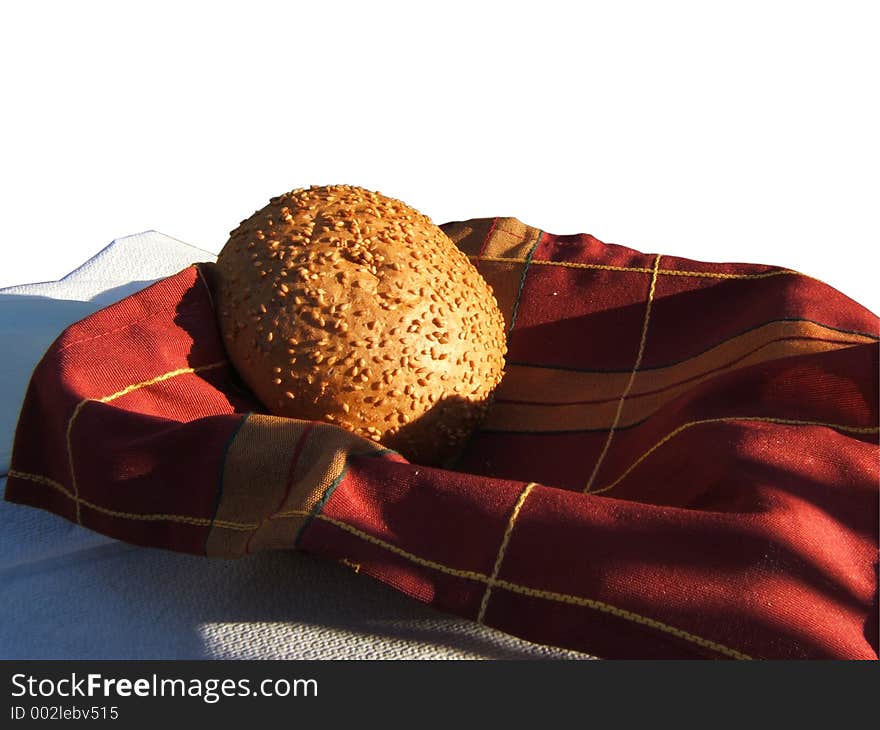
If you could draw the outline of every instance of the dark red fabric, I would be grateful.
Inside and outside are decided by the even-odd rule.
[[[485,256],[478,264],[489,280],[507,280],[518,296],[506,313],[511,325],[508,378],[521,377],[518,367],[551,374],[553,391],[500,389],[493,411],[451,468],[435,469],[408,463],[393,452],[355,453],[311,478],[320,492],[298,512],[273,505],[260,519],[230,519],[223,484],[233,468],[226,456],[261,405],[242,386],[225,357],[216,326],[209,285],[192,267],[68,328],[37,366],[20,415],[5,499],[50,510],[89,528],[137,544],[205,555],[210,535],[291,523],[288,546],[339,560],[424,602],[531,640],[590,652],[601,657],[822,658],[877,659],[878,463],[878,322],[876,316],[824,283],[773,267],[696,262],[604,244],[591,236],[556,236],[531,230],[523,240],[536,241],[526,257]],[[444,227],[467,252],[494,251],[487,243],[505,227],[482,219]],[[274,454],[288,475],[309,449]],[[586,399],[591,382],[614,384]],[[706,352],[715,360],[697,369]]]

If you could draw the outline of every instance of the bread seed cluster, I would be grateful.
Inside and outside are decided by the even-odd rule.
[[[329,422],[396,450],[415,463],[438,464],[458,447],[483,417],[492,392],[502,378],[506,345],[503,319],[490,288],[466,257],[430,219],[400,201],[355,186],[335,185],[298,189],[275,198],[233,230],[217,261],[217,302],[219,325],[230,359],[248,386],[273,414]]]

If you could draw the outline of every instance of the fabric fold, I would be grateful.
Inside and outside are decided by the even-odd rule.
[[[425,603],[530,640],[610,658],[877,658],[878,324],[876,316],[832,288],[790,270],[756,265],[695,262],[602,243],[590,235],[556,236],[506,217],[445,224],[444,229],[492,285],[510,330],[508,368],[488,419],[446,469],[424,467],[334,426],[271,416],[244,386],[225,356],[214,315],[210,264],[194,265],[74,324],[55,341],[34,371],[18,423],[5,499],[51,511],[96,532],[140,545],[229,559],[268,549],[301,549],[341,562]]]

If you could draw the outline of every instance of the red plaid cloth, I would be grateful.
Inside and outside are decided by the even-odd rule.
[[[19,421],[5,499],[53,511],[92,530],[132,543],[212,556],[233,557],[264,549],[302,549],[342,562],[419,600],[525,638],[611,658],[877,658],[878,460],[878,320],[873,314],[825,284],[788,270],[756,265],[702,263],[605,244],[588,235],[550,235],[506,217],[447,224],[444,229],[492,285],[509,327],[508,368],[488,418],[450,469],[425,468],[330,425],[271,417],[242,385],[226,358],[214,319],[209,263],[189,268],[68,328],[35,369]]]

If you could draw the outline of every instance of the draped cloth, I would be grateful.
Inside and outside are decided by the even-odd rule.
[[[878,658],[878,317],[821,281],[781,267],[700,262],[603,243],[590,235],[553,235],[507,217],[450,223],[442,226],[493,288],[509,330],[506,372],[486,420],[453,460],[438,469],[408,462],[397,453],[328,424],[271,416],[242,383],[223,350],[212,302],[212,264],[198,263],[72,325],[54,342],[34,371],[18,422],[5,499],[53,512],[97,532],[131,543],[218,558],[233,558],[268,549],[308,551],[384,582],[419,601],[533,641],[610,658]]]

